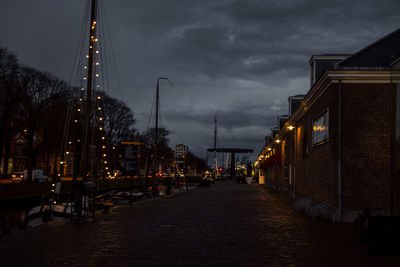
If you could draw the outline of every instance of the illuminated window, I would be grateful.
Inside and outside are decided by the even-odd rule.
[[[312,144],[313,146],[321,144],[327,142],[329,139],[329,110],[326,110],[325,112],[320,115],[317,119],[313,121],[312,126]]]

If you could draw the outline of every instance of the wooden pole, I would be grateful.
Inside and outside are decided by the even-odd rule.
[[[214,135],[214,177],[216,180],[217,176],[217,158],[216,154],[217,138],[217,116],[215,116],[214,120],[215,124]]]
[[[91,130],[89,128],[92,103],[93,75],[94,69],[95,69],[93,65],[94,61],[95,49],[97,40],[96,35],[96,0],[92,0],[91,5],[90,33],[89,40],[88,66],[87,84],[86,93],[86,98],[84,118],[84,126],[82,142],[81,161],[81,172],[82,180],[85,181],[87,180],[88,164],[89,131]],[[92,178],[94,173],[91,173]]]
[[[155,123],[154,142],[154,146],[153,156],[154,154],[153,163],[153,169],[152,182],[153,182],[152,186],[152,190],[154,197],[157,193],[157,180],[156,173],[158,168],[157,163],[158,165],[158,122],[159,102],[159,80],[157,77],[156,96],[156,106]]]

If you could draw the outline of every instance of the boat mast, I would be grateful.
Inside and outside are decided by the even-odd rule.
[[[173,83],[166,77],[158,77],[157,79],[156,92],[156,104],[155,123],[154,144],[154,158],[153,162],[154,162],[153,168],[152,183],[153,181],[152,187],[152,191],[153,195],[157,195],[157,187],[156,189],[157,184],[156,173],[158,170],[158,123],[159,103],[159,80],[167,80],[172,87]]]
[[[91,0],[91,11],[89,43],[88,63],[88,67],[86,99],[84,114],[84,126],[82,142],[81,161],[81,172],[82,180],[86,181],[88,173],[88,155],[89,139],[90,129],[89,129],[92,105],[93,77],[94,69],[95,69],[93,64],[95,59],[95,49],[97,40],[96,35],[96,4],[97,0]],[[93,164],[91,164],[91,171],[90,176],[93,177]],[[93,147],[90,148],[93,149]]]
[[[217,138],[217,116],[215,116],[214,120],[215,124],[214,135],[214,177],[217,178],[217,158],[216,154]]]
[[[156,185],[157,187],[156,177],[156,173],[158,170],[158,165],[157,167],[158,161],[158,122],[159,102],[159,78],[157,78],[156,93],[156,104],[155,123],[154,143],[154,158],[153,163],[154,161],[153,172],[152,177],[153,183],[152,187],[153,195],[156,195],[156,190],[157,192]]]

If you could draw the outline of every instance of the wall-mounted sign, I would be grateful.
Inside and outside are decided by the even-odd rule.
[[[325,111],[320,117],[313,121],[312,126],[312,145],[317,145],[325,142],[329,140],[329,110]]]

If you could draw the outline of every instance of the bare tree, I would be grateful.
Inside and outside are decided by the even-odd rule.
[[[165,128],[162,127],[158,129],[158,161],[164,166],[163,169],[171,164],[173,160],[174,155],[172,150],[169,146],[169,139],[167,138],[170,132]],[[143,148],[142,157],[147,160],[144,162],[145,170],[145,174],[147,178],[149,170],[153,165],[154,155],[154,143],[155,129],[151,127],[147,132],[143,133],[141,139],[144,143]]]
[[[10,146],[10,141],[11,137],[14,133],[14,127],[15,129],[14,121],[17,115],[21,110],[21,103],[27,96],[24,90],[26,80],[22,79],[21,68],[17,61],[17,57],[6,49],[0,48],[0,155],[3,160],[3,176],[6,177],[8,173],[8,162]],[[3,152],[5,144],[5,151]]]
[[[25,90],[29,97],[23,101],[23,113],[21,114],[20,121],[21,125],[25,128],[27,142],[28,158],[27,164],[28,174],[28,180],[32,181],[32,171],[36,163],[36,149],[41,142],[40,138],[42,129],[40,127],[40,122],[44,115],[46,110],[51,103],[62,96],[65,88],[65,83],[53,77],[49,74],[38,71],[29,67],[23,67],[23,74],[24,78],[27,82]]]
[[[119,146],[121,146],[121,141],[127,141],[130,137],[134,136],[135,132],[134,126],[135,122],[133,114],[129,107],[125,106],[127,105],[121,101],[111,97],[104,93],[99,96],[101,96],[101,101],[98,102],[97,107],[99,117],[101,117],[101,121],[95,118],[93,121],[99,123],[99,128],[102,127],[105,138],[105,142],[107,154],[109,157],[109,161],[111,164],[111,170],[117,169],[118,161],[117,153],[119,150]]]
[[[208,168],[206,160],[199,157],[189,151],[186,155],[185,158],[185,168],[188,169],[190,168],[192,172],[192,174],[196,173],[200,173],[204,172]]]

